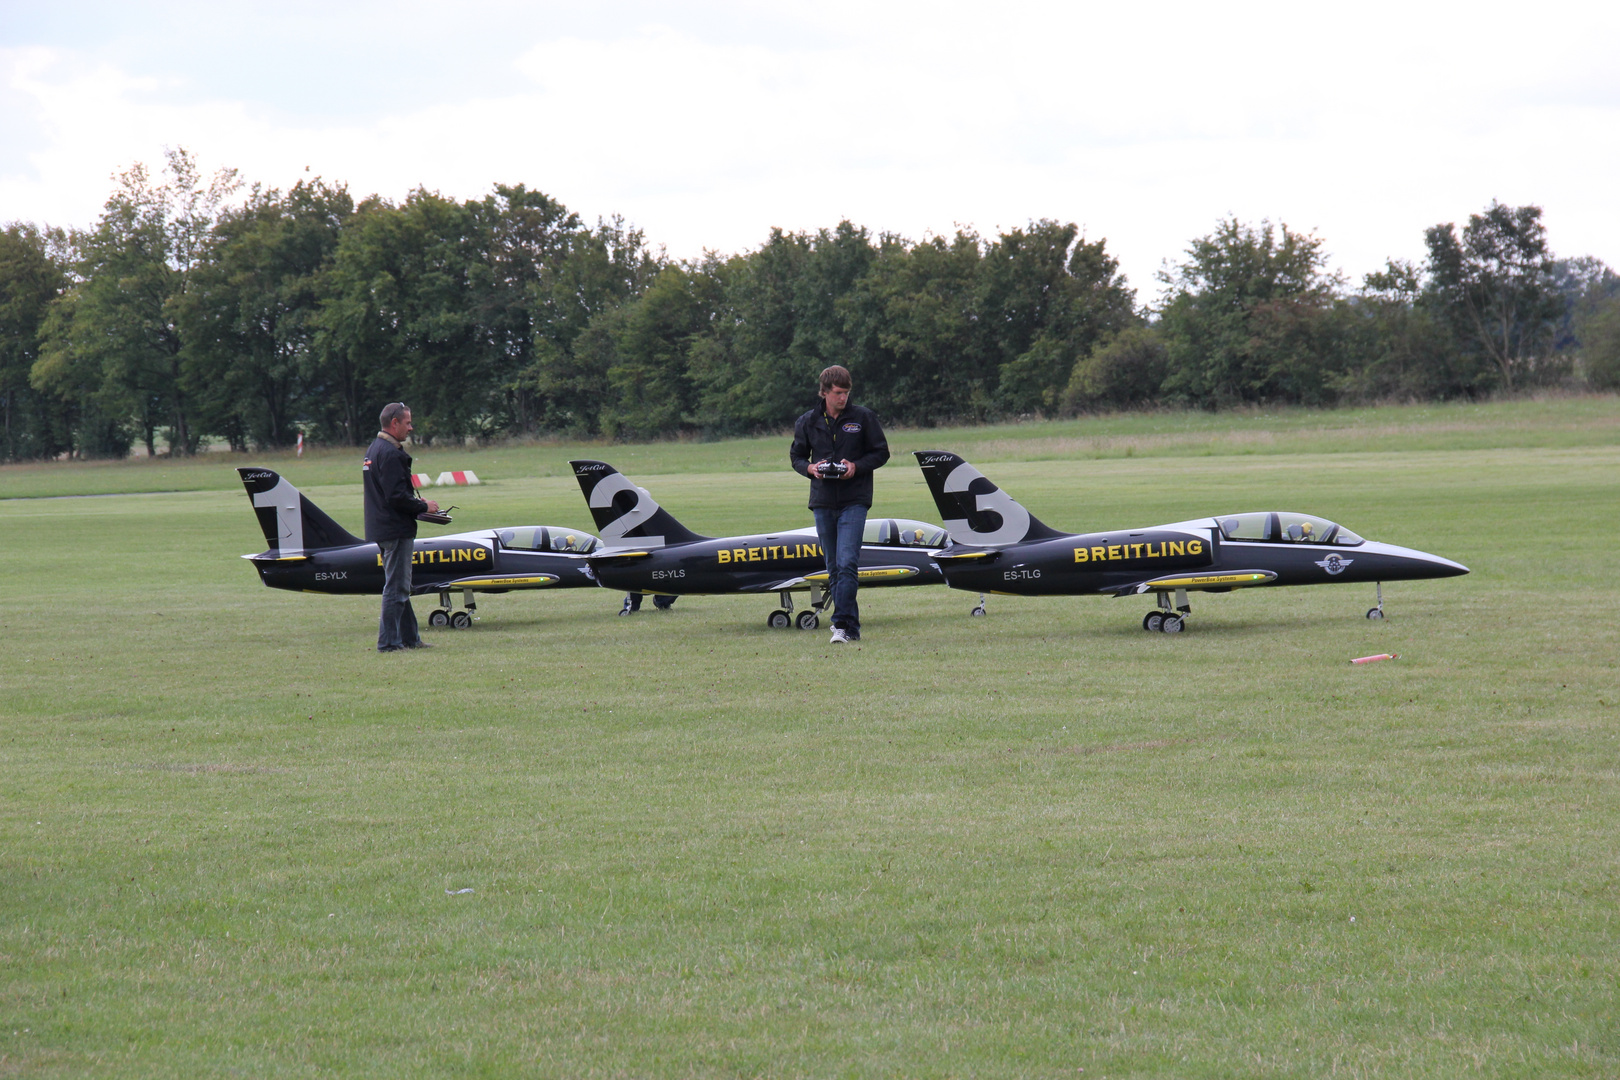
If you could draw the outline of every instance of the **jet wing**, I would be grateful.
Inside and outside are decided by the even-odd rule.
[[[825,586],[830,578],[825,570],[774,582],[746,587],[738,591],[747,593],[754,592],[765,593],[807,588],[811,586]],[[863,584],[913,577],[923,572],[919,567],[903,564],[859,567],[858,580]]]
[[[1003,553],[999,550],[989,550],[981,549],[952,553],[947,549],[932,553],[932,557],[937,561],[960,561],[977,560],[994,561]]]
[[[626,562],[652,557],[653,552],[644,550],[610,550],[591,553],[587,558],[590,562],[607,562],[611,561]]]
[[[1264,585],[1274,581],[1278,575],[1274,571],[1254,569],[1200,573],[1179,573],[1113,587],[1110,591],[1117,597],[1137,595],[1148,592],[1175,590],[1202,591],[1229,591],[1236,588]]]
[[[269,551],[254,555],[242,555],[243,559],[256,562],[286,563],[308,561],[311,557],[303,554],[283,556],[275,552]]]

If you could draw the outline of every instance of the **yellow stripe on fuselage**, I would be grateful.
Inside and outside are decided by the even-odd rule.
[[[919,573],[918,569],[913,567],[885,567],[858,570],[858,580],[864,581],[907,577]],[[806,581],[825,582],[829,579],[826,571],[821,571],[804,576]]]
[[[1159,578],[1143,584],[1155,589],[1170,588],[1192,588],[1214,586],[1236,586],[1261,584],[1275,579],[1276,574],[1255,573],[1192,575],[1170,578]]]
[[[433,588],[501,588],[542,587],[555,584],[561,579],[552,575],[528,575],[520,576],[469,578],[462,578],[435,584]]]

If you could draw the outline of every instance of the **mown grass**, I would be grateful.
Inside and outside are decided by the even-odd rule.
[[[1247,409],[1223,412],[1167,411],[969,427],[890,430],[890,442],[897,455],[944,445],[976,461],[1043,461],[1131,457],[1266,456],[1352,452],[1610,446],[1620,442],[1620,402],[1612,394],[1328,410],[1296,408]],[[436,477],[443,471],[471,468],[486,480],[569,477],[568,459],[583,456],[609,459],[627,473],[780,473],[786,461],[787,432],[758,438],[625,444],[558,441],[476,447],[439,445],[412,448],[416,469]],[[300,458],[291,451],[204,454],[195,459],[141,458],[115,462],[55,462],[0,466],[0,498],[238,489],[234,466],[259,463],[298,474],[302,485],[354,483],[357,448],[313,446]]]
[[[1027,456],[986,470],[1052,525],[1088,529],[1271,506],[1319,511],[1370,535],[1465,561],[1470,577],[1389,587],[1389,622],[1368,623],[1360,587],[1260,591],[1196,600],[1192,631],[1175,639],[1141,632],[1141,602],[993,597],[988,619],[966,618],[974,597],[938,588],[865,592],[862,648],[834,652],[821,634],[766,631],[763,599],[683,598],[672,612],[616,619],[617,597],[600,590],[484,598],[475,631],[435,634],[431,653],[375,655],[375,600],[271,593],[236,556],[262,546],[241,489],[108,498],[0,501],[0,550],[19,571],[0,617],[0,1076],[544,1075],[1608,1076],[1620,1071],[1615,1018],[1620,897],[1620,639],[1612,615],[1620,478],[1612,399],[1579,400],[1537,434],[1504,422],[1503,447],[1458,446],[1402,413],[1414,450],[1335,444],[1314,452]],[[692,527],[716,533],[803,522],[803,481],[771,465],[724,465],[733,443],[590,450],[624,467]],[[490,486],[459,493],[461,525],[586,521],[571,478],[496,473]],[[899,459],[878,478],[883,513],[935,518],[915,467]],[[283,469],[342,521],[358,520],[358,484],[335,471]],[[978,462],[1005,430],[919,433]],[[1355,668],[1347,658],[1388,650],[1400,660]]]

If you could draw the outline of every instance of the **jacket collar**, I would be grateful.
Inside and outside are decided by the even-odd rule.
[[[378,435],[379,438],[388,442],[395,446],[396,448],[403,449],[402,443],[385,431],[379,430]]]

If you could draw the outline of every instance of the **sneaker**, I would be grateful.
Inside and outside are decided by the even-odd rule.
[[[430,649],[434,647],[431,643],[419,640],[405,645],[404,648],[409,649]]]
[[[835,627],[832,631],[831,638],[829,644],[840,644],[849,643],[850,639],[844,629],[840,627]]]

